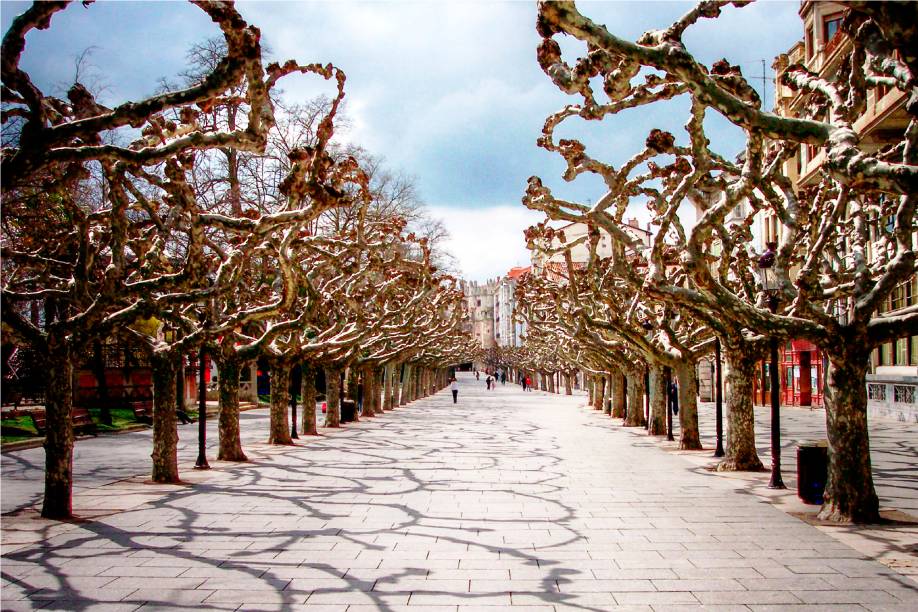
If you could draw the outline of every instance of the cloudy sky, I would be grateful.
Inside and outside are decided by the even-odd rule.
[[[259,28],[275,59],[334,63],[347,73],[347,112],[352,126],[343,137],[386,159],[388,166],[414,176],[431,213],[444,220],[451,233],[450,247],[467,278],[481,280],[502,275],[512,266],[529,264],[521,231],[541,218],[519,204],[528,176],[538,175],[561,196],[591,202],[603,195],[599,182],[582,179],[568,186],[560,177],[563,164],[534,145],[546,116],[575,100],[558,91],[536,65],[535,2],[325,2],[240,2],[242,16]],[[153,93],[160,77],[172,78],[181,71],[190,44],[219,34],[200,9],[181,2],[97,2],[84,9],[78,1],[55,17],[49,30],[30,33],[22,65],[46,92],[63,92],[73,80],[75,57],[91,48],[88,82],[104,87],[101,101],[110,105]],[[764,58],[768,81],[767,102],[773,101],[770,62],[802,36],[798,2],[760,2],[741,9],[727,8],[721,20],[698,23],[684,39],[689,49],[708,64],[724,56],[749,76],[761,76]],[[681,137],[686,105],[677,103],[662,113],[634,112],[606,125],[571,124],[562,135],[582,138],[595,157],[616,163],[636,153],[651,127],[666,127]],[[692,5],[688,2],[580,2],[580,10],[618,35],[634,39],[646,30],[666,27]],[[709,135],[725,154],[733,155],[741,149],[738,132],[717,117],[707,118]],[[313,78],[285,80],[284,87],[288,99],[305,99],[322,91]],[[0,4],[3,31],[28,4],[3,0]],[[580,52],[582,47],[565,43],[565,52]]]

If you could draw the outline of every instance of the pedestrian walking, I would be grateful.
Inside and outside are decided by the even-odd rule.
[[[489,374],[486,379],[486,386],[488,390],[491,390],[492,386],[493,378]]]
[[[479,380],[479,371],[475,370],[475,375],[476,381]]]
[[[452,377],[450,384],[450,389],[452,393],[454,404],[458,403],[457,402],[458,390],[458,383],[456,377]]]
[[[527,389],[527,378],[524,376],[519,379],[522,386],[524,393]]]
[[[525,379],[525,390],[530,391],[532,390],[532,381],[531,379],[528,375]]]
[[[503,385],[505,385],[506,381],[506,372],[502,372],[500,377],[502,386]]]

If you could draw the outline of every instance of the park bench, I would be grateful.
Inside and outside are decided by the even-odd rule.
[[[130,402],[134,415],[135,419],[139,422],[150,424],[153,422],[153,399],[148,399],[146,400],[139,400]]]
[[[73,407],[71,411],[71,420],[75,432],[86,432],[97,436],[97,428],[87,408]],[[45,436],[47,428],[47,416],[45,410],[37,410],[29,413],[34,426],[39,436]]]

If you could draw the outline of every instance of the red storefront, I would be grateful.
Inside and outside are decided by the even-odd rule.
[[[778,350],[781,386],[781,405],[810,406],[821,406],[823,402],[823,378],[824,366],[822,352],[811,342],[804,340],[791,340]],[[758,377],[754,384],[754,396],[756,403],[766,405],[770,404],[770,386],[769,365],[767,361],[761,364]]]

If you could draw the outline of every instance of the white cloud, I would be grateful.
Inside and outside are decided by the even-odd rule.
[[[438,206],[429,207],[431,216],[443,220],[450,233],[450,238],[444,247],[458,259],[461,275],[468,280],[482,281],[505,275],[513,266],[529,266],[530,254],[526,248],[523,233],[526,228],[545,219],[542,213],[529,210],[521,205],[502,205],[482,208],[462,208]]]

